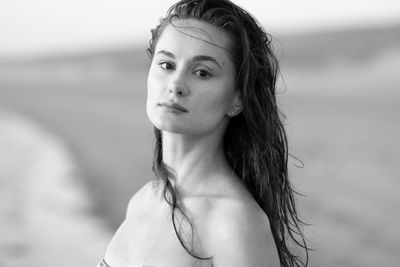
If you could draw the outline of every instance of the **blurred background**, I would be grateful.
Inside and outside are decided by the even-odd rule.
[[[150,63],[145,52],[151,29],[174,1],[127,1],[84,0],[56,1],[44,0],[30,1],[24,0],[0,1],[0,267],[39,266],[94,266],[102,257],[112,234],[123,220],[129,198],[151,177],[152,129],[145,112],[147,70]],[[315,251],[310,253],[310,266],[397,266],[400,261],[400,232],[396,224],[400,219],[400,183],[397,170],[400,165],[400,123],[400,4],[396,1],[343,1],[262,1],[234,1],[254,14],[274,37],[274,47],[281,64],[281,75],[278,86],[278,98],[282,111],[288,116],[285,122],[289,137],[290,153],[302,161],[305,167],[293,157],[290,162],[290,176],[297,190],[306,196],[297,198],[300,217],[310,224],[304,230],[310,245]]]

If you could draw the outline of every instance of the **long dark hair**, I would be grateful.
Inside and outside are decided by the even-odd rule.
[[[298,217],[296,209],[294,196],[295,192],[288,178],[288,143],[282,120],[282,116],[277,106],[275,92],[275,85],[279,69],[277,60],[272,51],[271,38],[263,29],[253,16],[228,0],[182,0],[171,7],[168,11],[167,15],[153,31],[147,52],[153,58],[156,44],[165,26],[173,23],[173,19],[183,19],[192,18],[209,23],[222,29],[229,34],[232,40],[232,46],[230,52],[236,68],[237,74],[236,86],[240,93],[242,105],[242,113],[230,119],[224,137],[224,152],[229,164],[235,172],[237,176],[241,178],[254,198],[267,215],[280,259],[281,266],[308,266],[308,249],[301,228],[302,222]],[[155,137],[155,143],[153,161],[153,170],[158,180],[163,182],[163,197],[172,207],[172,221],[178,239],[187,252],[194,257],[200,259],[211,259],[198,256],[193,250],[193,228],[179,201],[179,195],[167,178],[174,174],[163,164],[162,147],[162,132],[154,127]],[[192,248],[188,247],[176,225],[176,214],[181,214],[189,223],[192,230]],[[291,250],[291,243],[305,250],[305,261]]]

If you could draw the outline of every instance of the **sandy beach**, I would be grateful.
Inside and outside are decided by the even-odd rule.
[[[0,267],[37,266],[45,267],[56,266],[95,266],[97,262],[103,255],[110,234],[98,219],[89,214],[89,210],[91,203],[79,178],[79,172],[67,148],[60,139],[48,132],[36,123],[26,118],[0,109],[0,239]]]

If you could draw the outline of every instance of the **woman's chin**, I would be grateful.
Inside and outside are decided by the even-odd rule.
[[[152,120],[152,124],[158,129],[162,131],[164,131],[179,134],[183,134],[188,133],[188,129],[184,129],[186,128],[181,126],[183,125],[177,125],[172,123],[168,123],[164,121],[162,122],[153,122]]]

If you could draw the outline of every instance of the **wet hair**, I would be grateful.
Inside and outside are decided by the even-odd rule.
[[[231,45],[228,49],[234,63],[237,76],[235,89],[239,91],[242,105],[242,112],[230,119],[223,139],[225,156],[229,164],[236,174],[242,180],[253,197],[269,218],[270,226],[278,252],[281,266],[308,266],[308,248],[301,227],[303,223],[299,218],[296,209],[294,196],[296,193],[291,184],[288,177],[288,143],[283,123],[284,116],[277,108],[275,86],[279,69],[277,60],[272,50],[272,37],[265,32],[258,22],[252,15],[228,0],[182,0],[172,6],[156,28],[152,30],[152,35],[147,52],[153,58],[157,42],[167,24],[173,25],[173,19],[194,19],[211,24],[225,31],[232,39]],[[162,132],[154,126],[155,142],[153,160],[153,170],[158,180],[163,182],[163,196],[172,208],[172,221],[176,235],[184,248],[190,255],[198,259],[209,259],[213,257],[202,257],[196,254],[193,247],[193,226],[179,201],[179,193],[172,185],[168,178],[174,175],[163,162],[162,149]],[[178,213],[189,223],[192,236],[192,245],[189,247],[177,226],[177,217]],[[305,258],[295,253],[296,247],[304,250]]]

